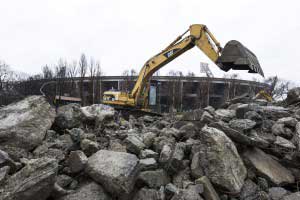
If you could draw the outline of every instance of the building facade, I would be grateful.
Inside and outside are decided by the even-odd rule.
[[[150,105],[152,109],[158,112],[169,112],[170,110],[183,111],[206,107],[208,104],[216,108],[221,106],[225,101],[245,93],[256,93],[262,89],[265,89],[268,85],[258,82],[235,79],[196,77],[174,76],[153,76],[151,80],[151,86],[149,98]],[[50,79],[34,80],[23,82],[19,85],[18,91],[25,95],[40,94],[40,89],[45,83],[49,83],[43,88],[43,92],[49,97],[65,96],[80,98],[83,105],[88,105],[96,103],[101,103],[103,92],[111,89],[116,90],[126,91],[130,92],[133,87],[137,77],[129,76],[103,76],[92,79],[89,77],[68,79],[70,78],[48,80]]]

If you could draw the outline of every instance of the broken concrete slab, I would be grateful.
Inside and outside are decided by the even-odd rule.
[[[268,189],[268,193],[271,199],[272,200],[281,200],[282,198],[283,197],[287,195],[288,193],[288,191],[281,187],[273,187]]]
[[[277,120],[277,123],[280,123],[286,125],[284,126],[295,127],[298,121],[298,120],[293,117],[283,117],[285,118],[281,118]]]
[[[62,197],[56,200],[112,200],[112,199],[104,190],[100,185],[94,182],[88,182],[78,188],[76,191]]]
[[[234,110],[222,109],[218,109],[217,111],[216,109],[216,113],[215,111],[217,117],[218,117],[222,120],[226,122],[228,122],[236,116],[236,111]]]
[[[83,114],[80,108],[80,104],[76,104],[72,103],[74,104],[70,104],[63,106],[59,107],[57,111],[57,116],[56,114],[54,125],[59,128],[62,129],[70,129],[78,127],[81,125],[83,117]]]
[[[296,192],[294,193],[293,193],[289,195],[284,196],[282,199],[283,200],[299,200],[300,198],[300,192]]]
[[[162,169],[158,169],[158,170],[149,171],[145,171],[140,173],[138,179],[139,184],[144,185],[150,188],[155,188],[157,189],[170,183],[170,178],[166,172]]]
[[[23,149],[26,151],[30,151],[42,143],[47,131],[51,127],[55,117],[55,111],[43,96],[29,96],[21,101],[14,103],[4,107],[0,108],[0,145],[1,149],[6,151],[10,154],[9,149],[12,147]]]
[[[87,166],[85,171],[89,176],[97,182],[103,185],[104,188],[112,194],[117,195],[124,193],[129,194],[133,190],[134,184],[138,175],[139,171],[138,159],[135,155],[127,153],[121,152],[116,152],[104,150],[100,150],[91,156],[88,160]]]
[[[140,163],[140,170],[142,171],[153,170],[157,169],[158,165],[155,159],[153,158],[147,158],[145,159],[141,159],[139,163]]]
[[[128,135],[127,137],[124,141],[125,144],[127,149],[130,153],[132,153],[136,155],[139,155],[140,151],[147,147],[145,145],[142,141],[142,137],[141,139],[138,135],[132,134]]]
[[[8,166],[3,166],[5,167],[1,167],[0,170],[0,185],[2,185],[6,180],[6,179],[8,176],[10,169],[10,167]]]
[[[87,139],[85,139],[81,141],[80,146],[82,150],[86,156],[90,156],[97,152],[100,148],[100,146],[97,142]]]
[[[256,124],[256,122],[249,119],[234,119],[229,122],[229,126],[234,129],[244,131],[246,131],[254,128]]]
[[[205,126],[201,131],[202,135],[201,141],[202,143],[200,153],[201,162],[200,163],[205,175],[215,184],[231,192],[240,192],[241,189],[244,183],[244,181],[247,175],[247,171],[241,158],[240,157],[234,144],[225,134],[225,133],[215,128]],[[235,169],[234,171],[231,169]]]
[[[278,136],[276,138],[276,142],[275,140],[274,144],[282,148],[293,150],[297,148],[296,147],[293,143],[286,139],[282,137]]]
[[[204,176],[200,178],[195,181],[196,184],[202,184],[204,188],[203,195],[205,198],[205,200],[220,200],[220,199],[216,191],[210,181],[206,176]]]
[[[158,160],[159,156],[159,154],[150,149],[144,149],[146,150],[142,150],[140,153],[139,157],[140,159],[153,158],[156,160]]]
[[[97,128],[99,126],[101,122],[113,119],[115,112],[114,108],[110,106],[102,104],[94,104],[90,106],[81,107],[80,109],[82,113],[83,118],[89,121],[94,121],[94,122]]]
[[[190,167],[191,169],[191,176],[195,179],[197,179],[203,176],[204,176],[204,172],[201,166],[201,164],[200,153],[198,152],[193,155]]]
[[[300,88],[298,87],[296,87],[288,91],[287,97],[285,101],[286,101],[288,105],[290,105],[296,103],[300,101]]]
[[[71,172],[73,173],[77,173],[83,170],[84,170],[85,167],[88,161],[88,159],[85,154],[81,151],[77,150],[78,151],[71,151],[68,160],[68,164]]]
[[[3,192],[0,195],[0,199],[5,200],[12,200],[10,199],[19,200],[30,200],[34,199],[45,200],[49,197],[54,186],[58,169],[58,162],[54,159],[46,158],[37,159],[29,160],[26,166],[16,173],[9,178],[4,186],[0,187]]]
[[[251,148],[253,149],[248,149],[243,155],[244,157],[251,166],[255,168],[260,175],[266,178],[273,184],[279,186],[295,182],[295,179],[291,172],[280,164],[280,163],[275,160],[269,155],[265,153],[261,150],[257,148]]]
[[[143,188],[139,190],[134,197],[133,200],[159,200],[161,199],[158,191],[154,189]]]

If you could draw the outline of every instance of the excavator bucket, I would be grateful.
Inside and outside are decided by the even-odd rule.
[[[248,73],[257,73],[264,77],[264,74],[262,69],[255,54],[253,53],[239,42],[234,40],[231,40],[226,44],[221,53],[221,56],[218,58],[217,63],[222,70],[225,71],[229,71],[230,69],[235,70],[248,70]]]

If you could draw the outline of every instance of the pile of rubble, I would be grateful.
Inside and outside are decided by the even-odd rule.
[[[57,112],[40,96],[32,96],[0,109],[0,200],[7,200],[111,200],[115,199],[126,200],[237,200],[293,200],[300,199],[298,184],[300,177],[300,108],[297,104],[300,100],[300,88],[290,91],[286,102],[291,105],[283,107],[272,105],[262,101],[243,102],[235,101],[227,104],[225,108],[215,110],[211,107],[185,113],[180,116],[165,116],[161,117],[145,116],[137,118],[130,116],[126,118],[109,106],[95,105],[84,107],[74,104],[60,107]]]

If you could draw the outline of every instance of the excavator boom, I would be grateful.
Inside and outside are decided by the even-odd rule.
[[[230,69],[235,70],[248,70],[249,73],[258,73],[263,76],[264,76],[263,72],[255,55],[248,49],[239,42],[233,40],[227,43],[223,49],[220,44],[205,25],[197,24],[189,26],[189,29],[179,36],[169,45],[162,51],[148,60],[144,65],[140,72],[133,89],[129,94],[121,92],[111,92],[109,91],[104,93],[104,98],[103,103],[114,105],[119,105],[132,107],[136,107],[142,109],[147,109],[148,103],[149,82],[152,75],[162,67],[193,47],[196,46],[222,70],[228,72]],[[185,36],[189,31],[189,35]]]

